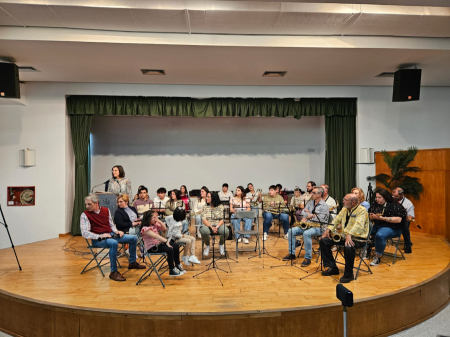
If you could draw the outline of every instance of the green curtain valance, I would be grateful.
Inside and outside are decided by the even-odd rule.
[[[109,115],[132,116],[159,116],[208,117],[284,117],[291,116],[299,119],[303,116],[356,116],[356,98],[303,98],[299,100],[292,98],[279,99],[275,98],[214,98],[200,99],[180,97],[154,97],[132,96],[80,96],[76,95],[67,97],[67,107],[69,115]]]

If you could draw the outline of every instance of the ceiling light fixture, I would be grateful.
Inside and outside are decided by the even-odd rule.
[[[394,72],[383,72],[379,74],[374,77],[394,77]]]
[[[262,76],[263,77],[284,77],[287,72],[288,71],[265,71]]]
[[[31,66],[20,66],[18,67],[19,71],[24,72],[41,72],[35,68]]]
[[[140,69],[143,75],[166,75],[164,70],[150,69]]]

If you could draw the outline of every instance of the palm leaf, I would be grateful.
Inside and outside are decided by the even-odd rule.
[[[418,200],[420,199],[420,195],[423,191],[423,186],[420,182],[418,178],[415,177],[405,176],[399,184],[399,185],[403,190],[405,194],[413,195],[414,199]]]
[[[402,167],[407,167],[414,159],[418,152],[418,148],[413,146],[411,147],[410,147],[406,150],[402,159],[401,166]]]
[[[401,167],[401,162],[402,162],[405,155],[405,151],[401,150],[398,150],[395,154],[392,159],[391,173],[393,177],[393,179],[397,180],[398,178],[399,171]]]
[[[382,156],[384,161],[388,166],[390,169],[392,166],[392,157],[387,151],[383,150],[384,151],[381,151]]]
[[[403,175],[408,172],[420,172],[421,170],[421,168],[415,166],[413,167],[409,166],[411,167],[405,167],[401,169],[401,171],[402,175]]]
[[[390,176],[386,174],[382,173],[375,176],[369,176],[368,175],[367,180],[375,180],[380,183],[384,185],[385,187],[389,189],[390,188],[390,184],[391,176]]]

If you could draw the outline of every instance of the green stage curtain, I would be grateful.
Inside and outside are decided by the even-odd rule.
[[[351,188],[356,187],[356,116],[340,117],[342,116],[334,116],[325,118],[326,142],[325,175],[325,182],[330,186],[330,192],[342,206],[342,200],[345,195],[351,192]]]
[[[70,118],[72,142],[75,158],[75,195],[73,209],[71,232],[73,236],[81,234],[80,225],[80,215],[85,210],[84,197],[88,195],[89,191],[89,183],[88,178],[89,174],[88,169],[88,152],[89,147],[90,131],[92,116],[88,115],[72,115]]]
[[[330,187],[330,193],[339,200],[355,186],[356,145],[356,98],[304,98],[300,99],[288,98],[281,99],[273,98],[211,98],[201,99],[181,97],[101,96],[82,96],[77,95],[67,97],[66,101],[68,113],[71,120],[72,140],[76,160],[75,197],[72,221],[72,234],[79,234],[79,216],[85,208],[83,199],[88,193],[88,149],[91,119],[93,115],[105,116],[109,115],[128,116],[176,116],[201,118],[206,117],[292,117],[299,119],[303,116],[325,116],[326,126],[326,145],[325,180]]]

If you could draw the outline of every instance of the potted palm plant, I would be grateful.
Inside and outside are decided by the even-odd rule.
[[[410,147],[406,150],[398,150],[392,155],[386,151],[381,152],[384,161],[388,166],[391,171],[391,175],[383,173],[373,176],[366,177],[369,180],[375,180],[385,186],[390,191],[398,187],[402,188],[405,194],[411,195],[414,199],[418,200],[420,199],[420,195],[423,191],[423,186],[417,177],[412,177],[406,174],[413,172],[418,172],[422,170],[416,166],[408,166],[414,159],[418,151],[418,147]]]

